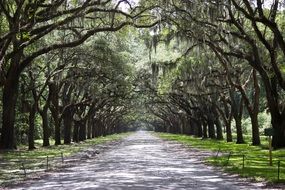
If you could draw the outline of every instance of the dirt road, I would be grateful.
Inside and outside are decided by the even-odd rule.
[[[33,189],[38,190],[57,189],[71,190],[80,189],[106,189],[123,190],[130,189],[134,190],[157,189],[171,189],[175,190],[180,189],[201,189],[216,190],[234,189],[238,190],[245,189],[263,189],[263,183],[250,183],[239,178],[222,173],[211,167],[205,165],[200,161],[202,152],[196,151],[192,151],[177,143],[164,141],[147,132],[140,131],[131,135],[113,147],[104,152],[89,159],[84,160],[84,162],[58,172],[53,173],[38,180],[27,181],[22,184],[11,189]]]

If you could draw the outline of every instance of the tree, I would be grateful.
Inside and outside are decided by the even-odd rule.
[[[175,25],[175,29],[191,40],[200,42],[210,47],[214,52],[217,51],[224,60],[229,60],[236,59],[240,62],[245,62],[257,71],[265,88],[268,105],[272,119],[272,126],[278,132],[274,135],[273,144],[275,148],[283,147],[285,142],[283,137],[284,123],[283,118],[284,110],[282,106],[283,101],[280,95],[282,93],[279,89],[283,89],[283,84],[282,65],[279,58],[284,57],[283,44],[283,35],[280,31],[284,24],[280,20],[284,17],[283,13],[279,10],[280,1],[274,1],[265,6],[264,1],[257,1],[255,4],[250,1],[241,1],[231,0],[222,2],[218,1],[186,2],[177,0],[168,3],[169,7],[164,9],[162,4],[162,12],[168,20],[171,25]],[[233,63],[226,63],[228,65]],[[255,120],[253,115],[252,119]],[[248,102],[244,102],[248,105]],[[172,14],[174,12],[177,14]]]
[[[138,7],[133,9],[130,14],[120,10],[119,5],[124,1],[120,1],[114,5],[111,0],[88,0],[77,2],[71,2],[63,0],[61,1],[53,1],[49,2],[39,1],[0,1],[2,23],[6,25],[5,29],[1,31],[0,44],[1,51],[0,56],[2,68],[1,72],[3,89],[3,119],[1,138],[1,148],[8,149],[15,148],[14,133],[15,113],[15,109],[18,92],[19,79],[22,72],[37,58],[52,51],[59,49],[78,46],[88,39],[92,35],[102,32],[108,32],[117,31],[125,26],[130,25],[138,27],[148,27],[157,23],[146,23],[146,21],[141,19],[146,11],[152,9],[152,7]],[[51,95],[52,114],[54,119],[58,117],[58,105],[56,96],[58,87],[53,84],[49,85],[51,91],[55,91]],[[67,41],[62,41],[55,38],[50,40],[48,39],[62,31],[66,34],[73,36]],[[55,129],[56,139],[56,143],[60,144],[60,120],[55,120],[56,130]]]

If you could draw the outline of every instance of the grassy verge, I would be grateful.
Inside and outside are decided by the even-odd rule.
[[[242,144],[228,143],[222,140],[221,141],[206,139],[195,138],[191,136],[163,133],[158,133],[158,136],[164,139],[177,141],[186,145],[202,149],[210,150],[211,151],[215,151],[215,156],[207,158],[206,161],[210,164],[223,167],[226,171],[239,174],[244,177],[251,177],[258,181],[262,180],[266,180],[270,182],[285,182],[285,149],[273,151],[273,166],[269,166],[268,151],[266,138],[262,136],[262,146],[251,146],[250,143]],[[278,161],[280,161],[280,168],[279,181],[278,179]],[[216,156],[218,152],[220,153]],[[229,159],[229,154],[231,154]]]
[[[38,144],[38,148],[32,151],[28,151],[26,147],[25,148],[21,146],[19,150],[15,151],[8,151],[0,153],[0,185],[5,183],[10,182],[16,181],[24,177],[25,177],[25,172],[24,167],[27,173],[35,173],[46,170],[47,166],[46,165],[48,159],[50,164],[49,169],[53,167],[53,164],[61,164],[61,160],[62,156],[64,157],[73,155],[89,147],[96,145],[119,140],[129,135],[131,133],[123,133],[121,134],[117,134],[91,139],[85,141],[80,143],[76,143],[68,145],[64,145],[45,147],[40,147],[40,141],[35,142]]]

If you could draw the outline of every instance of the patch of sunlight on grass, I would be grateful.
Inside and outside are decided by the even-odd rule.
[[[219,153],[218,157],[214,156],[206,159],[207,162],[213,165],[224,167],[225,170],[229,172],[236,173],[244,177],[253,177],[256,181],[265,180],[263,179],[273,182],[277,182],[278,174],[278,160],[281,164],[280,167],[279,182],[285,182],[285,149],[275,150],[273,152],[273,166],[269,166],[268,149],[268,141],[265,136],[261,136],[261,146],[252,146],[250,143],[252,138],[248,135],[245,136],[245,141],[248,143],[242,144],[237,144],[233,142],[229,142],[229,143],[224,140],[217,140],[196,138],[192,136],[186,135],[177,134],[161,133],[156,133],[160,138],[164,139],[177,141],[189,146],[213,151]],[[230,159],[228,161],[229,153],[231,153]],[[243,160],[243,154],[244,156],[244,163]]]

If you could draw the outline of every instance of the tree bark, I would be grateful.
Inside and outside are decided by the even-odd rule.
[[[86,140],[86,120],[84,119],[80,121],[79,128],[79,141],[83,141]]]
[[[193,119],[189,119],[189,134],[192,135],[196,135],[197,127],[196,123]]]
[[[207,123],[205,122],[203,122],[203,138],[208,138],[207,131]]]
[[[222,140],[223,139],[223,135],[221,123],[217,115],[217,118],[215,120],[216,129],[217,137],[218,140]]]
[[[243,133],[242,126],[241,117],[237,117],[239,118],[235,118],[236,127],[237,137],[236,143],[238,144],[242,144],[246,142],[244,142]]]
[[[285,118],[281,116],[279,114],[272,118],[272,126],[274,129],[274,133],[272,141],[272,146],[275,148],[273,149],[277,149],[285,147]]]
[[[98,120],[97,118],[94,123],[94,131],[95,137],[97,137],[101,136],[100,130],[101,130],[99,121]]]
[[[202,125],[200,121],[195,122],[197,123],[197,137],[202,137],[203,136],[203,132]]]
[[[49,83],[49,88],[51,95],[51,100],[52,106],[50,108],[54,122],[55,128],[55,145],[60,145],[61,143],[61,137],[60,124],[59,107],[59,101],[58,92],[59,90],[57,84],[51,83],[50,85]]]
[[[66,108],[66,109],[63,114],[63,118],[64,132],[64,144],[70,144],[71,142],[71,136],[72,120],[73,116],[71,108]]]
[[[49,125],[48,118],[48,106],[45,105],[42,111],[40,111],[40,114],[42,118],[42,122],[43,134],[43,147],[51,146],[50,145],[49,139],[50,135]]]
[[[29,124],[28,141],[28,147],[29,145],[28,149],[31,150],[32,150],[36,148],[35,145],[34,141],[35,131],[35,120],[37,108],[36,101],[31,107],[29,115]]]
[[[87,139],[91,139],[92,137],[92,120],[89,116],[87,124]]]
[[[236,142],[237,144],[241,144],[244,143],[243,133],[242,128],[242,121],[243,105],[243,99],[240,94],[236,93],[233,87],[230,91],[231,103],[231,109],[232,115],[235,121],[236,126],[237,138]]]
[[[260,145],[260,136],[259,131],[258,116],[256,113],[250,113],[251,122],[252,126],[252,145],[257,146],[255,145]]]
[[[215,130],[214,123],[212,119],[212,117],[210,117],[207,119],[208,129],[209,138],[214,139],[216,139]]]
[[[268,105],[271,116],[271,120],[272,128],[273,128],[275,132],[274,131],[272,142],[272,146],[276,149],[282,148],[285,147],[285,112],[284,108],[282,111],[281,105],[278,103],[278,99],[277,84],[276,79],[272,78],[271,81],[269,79],[266,74],[267,73],[260,72],[261,78],[262,76],[264,86],[265,88]]]
[[[226,127],[226,138],[227,142],[232,142],[233,141],[232,136],[231,123],[231,119],[230,121],[225,123]]]
[[[74,121],[73,130],[73,142],[79,142],[79,124],[80,126],[79,121]]]
[[[3,149],[15,149],[17,148],[16,144],[15,131],[14,123],[15,125],[15,113],[16,105],[18,94],[18,89],[19,79],[20,75],[17,69],[17,68],[12,67],[10,71],[5,82],[3,89],[2,102],[3,100],[2,123],[1,139],[0,148]]]
[[[92,138],[98,137],[95,135],[97,135],[96,132],[97,131],[96,127],[97,123],[95,118],[93,121],[92,119]]]
[[[59,116],[58,111],[54,110],[55,111],[50,111],[52,112],[52,116],[54,121],[55,129],[55,138],[54,136],[55,140],[55,145],[60,145],[61,143],[61,137],[60,132],[61,134],[60,129],[60,120]]]
[[[212,121],[210,121],[206,122],[208,123],[208,130],[209,138],[214,139],[216,139],[215,130],[215,129],[214,125]]]

